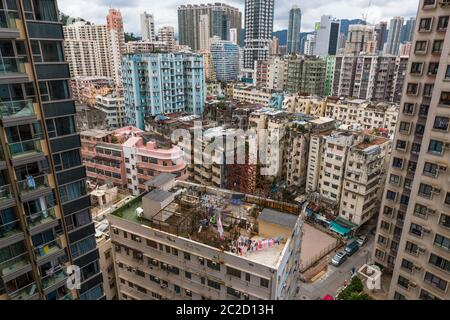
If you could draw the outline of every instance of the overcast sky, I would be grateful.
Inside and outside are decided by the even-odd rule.
[[[388,20],[394,16],[412,17],[416,15],[419,0],[372,0],[372,6],[367,10],[368,5],[370,0],[275,0],[275,20],[274,31],[287,29],[289,9],[295,4],[299,6],[303,12],[302,31],[312,31],[315,22],[320,21],[320,15],[329,14],[339,18],[345,18],[350,19],[361,18],[364,13],[368,12],[368,22],[374,23],[384,20]],[[80,17],[98,24],[103,24],[109,7],[119,8],[124,18],[125,31],[140,34],[139,14],[144,11],[154,14],[157,29],[164,25],[173,25],[177,30],[177,7],[182,4],[194,4],[218,2],[223,2],[237,7],[244,13],[244,0],[212,0],[206,1],[200,0],[107,0],[57,0],[61,11],[73,17]]]

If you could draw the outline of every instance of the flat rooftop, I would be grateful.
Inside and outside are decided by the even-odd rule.
[[[85,136],[92,137],[97,139],[101,139],[111,134],[112,132],[106,130],[96,129],[92,129],[88,130],[80,132],[80,135]]]
[[[174,188],[168,191],[156,190],[138,197],[112,212],[111,215],[139,225],[142,225],[201,243],[229,253],[238,255],[245,259],[275,268],[279,262],[288,239],[299,218],[300,207],[294,205],[273,201],[218,188],[208,187],[182,181],[177,181]]]

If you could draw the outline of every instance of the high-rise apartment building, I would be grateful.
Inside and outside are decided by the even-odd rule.
[[[178,20],[179,42],[180,45],[187,45],[193,50],[200,50],[200,17],[204,15],[208,16],[208,31],[207,38],[217,36],[224,40],[230,40],[230,29],[234,27],[237,31],[238,39],[242,25],[242,13],[236,8],[223,3],[213,3],[215,4],[187,5],[181,5],[178,9]]]
[[[96,245],[94,224],[90,212],[90,199],[86,191],[86,171],[81,161],[80,148],[80,138],[76,131],[75,118],[75,104],[70,94],[69,83],[70,74],[68,64],[64,61],[63,46],[63,30],[56,1],[37,1],[32,2],[34,6],[25,6],[25,1],[13,1],[3,2],[2,7],[0,38],[2,42],[2,54],[0,78],[0,86],[3,93],[0,132],[0,141],[2,150],[1,173],[0,224],[0,300],[67,300],[78,299],[83,300],[104,298],[103,280],[98,261],[99,255]],[[72,265],[79,268],[81,285],[79,289],[71,289],[67,281]]]
[[[400,43],[403,44],[407,42],[411,42],[413,36],[416,23],[416,21],[415,17],[408,19],[403,27],[402,26],[400,38]]]
[[[286,61],[285,86],[285,90],[290,93],[298,93],[323,96],[324,91],[324,87],[326,72],[326,63],[324,59],[316,57],[292,56]]]
[[[318,56],[331,55],[336,55],[338,47],[338,43],[340,26],[340,22],[332,17],[333,16],[325,15],[321,17],[320,23],[316,24],[316,34],[315,45],[313,53]]]
[[[387,40],[387,32],[388,34],[387,27],[387,22],[381,21],[383,22],[381,22],[375,26],[375,31],[376,49],[377,53],[382,53],[384,49],[384,45],[386,40]]]
[[[229,190],[204,186],[180,181],[167,180],[163,182],[149,183],[149,192],[138,197],[109,215],[113,245],[113,254],[118,286],[119,298],[124,300],[133,299],[144,300],[148,299],[195,300],[207,299],[222,300],[228,299],[235,300],[282,300],[294,298],[298,279],[298,264],[300,260],[303,222],[300,217],[298,206],[263,199]]]
[[[163,43],[166,44],[169,50],[173,50],[176,44],[175,37],[175,32],[174,27],[170,26],[163,26],[163,27],[159,29],[158,37],[158,41]]]
[[[272,38],[274,17],[274,0],[245,0],[245,37],[244,60],[244,68],[251,69],[254,67],[254,62],[258,60],[266,60],[269,56],[269,46]]]
[[[63,27],[64,35],[64,52],[70,67],[70,70],[74,72],[73,76],[100,76],[113,78],[117,86],[121,86],[121,68],[120,64],[121,58],[121,50],[120,46],[119,33],[113,29],[109,29],[107,25],[94,25],[82,21],[78,21],[73,24]],[[95,59],[97,60],[96,68],[98,69],[95,74],[87,74],[83,72],[88,72],[92,73],[95,66],[92,61]]]
[[[122,16],[121,11],[113,8],[110,8],[107,17],[107,25],[108,29],[117,31],[117,39],[118,43],[117,45],[119,48],[120,54],[124,54],[125,52],[125,42],[124,25]]]
[[[397,55],[399,50],[401,33],[401,30],[403,26],[404,22],[404,18],[402,17],[394,17],[394,18],[390,20],[388,35],[386,45],[385,43],[384,53],[387,54]]]
[[[142,40],[145,41],[155,41],[156,39],[156,34],[153,14],[152,14],[145,12],[140,15],[140,17]]]
[[[295,4],[289,12],[289,22],[288,29],[287,46],[287,50],[289,54],[300,53],[300,36],[301,26],[302,14],[301,9],[297,6]]]
[[[449,164],[450,136],[449,132],[450,114],[449,110],[450,102],[449,64],[448,57],[450,53],[450,36],[448,26],[450,11],[450,1],[420,0],[416,28],[413,37],[414,41],[407,72],[401,105],[401,112],[397,128],[379,219],[373,258],[375,262],[383,266],[386,273],[392,272],[392,276],[388,298],[395,299],[448,300],[450,296],[448,288],[450,280],[449,272],[450,260],[449,246],[450,238],[450,207]]]
[[[238,79],[239,73],[239,47],[229,41],[222,40],[218,37],[212,37],[210,45],[211,58],[217,82],[218,81],[234,81]]]
[[[177,112],[184,112],[198,115],[202,114],[205,100],[205,86],[204,63],[202,55],[198,54],[178,53],[144,53],[140,54],[130,54],[123,57],[123,75],[126,121],[128,125],[133,125],[143,130],[145,117]]]
[[[350,25],[348,31],[348,35],[346,45],[344,50],[346,54],[350,54],[357,55],[361,53],[368,53],[372,50],[369,49],[369,44],[373,42],[374,38],[374,27],[365,25]]]

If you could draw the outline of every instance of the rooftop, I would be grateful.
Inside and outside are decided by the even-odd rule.
[[[299,218],[300,207],[294,205],[283,203],[213,187],[207,187],[178,180],[169,192],[156,189],[129,202],[112,212],[111,215],[141,225],[156,229],[234,254],[240,255],[244,258],[255,262],[273,267],[277,266],[284,248]]]
[[[85,136],[92,137],[97,139],[101,139],[111,134],[111,132],[106,130],[96,129],[92,129],[88,130],[80,132],[80,135]]]

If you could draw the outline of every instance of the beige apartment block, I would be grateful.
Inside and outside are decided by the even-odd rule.
[[[450,12],[450,0],[420,0],[411,54],[406,77],[401,106],[401,111],[396,132],[379,220],[374,255],[375,262],[383,266],[386,274],[393,273],[388,298],[393,299],[450,300],[449,284],[450,278],[450,190],[449,170],[450,140],[449,128],[450,114],[450,74],[449,70],[450,38],[448,27]]]
[[[109,214],[114,261],[120,300],[169,299],[175,300],[186,299],[272,300],[293,299],[296,291],[303,222],[298,216],[299,207],[243,194],[238,194],[228,190],[177,181],[169,190],[155,189],[139,197],[119,208]]]

